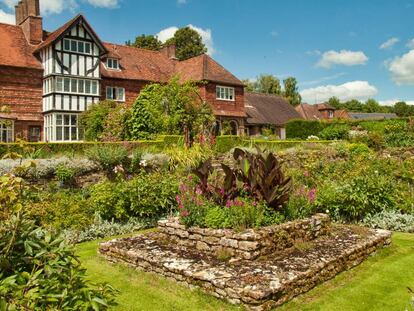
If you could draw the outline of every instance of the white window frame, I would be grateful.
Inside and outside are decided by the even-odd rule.
[[[85,41],[78,40],[72,39],[64,38],[62,42],[62,50],[65,51],[87,55],[92,55],[92,47],[93,43]],[[78,51],[80,50],[79,47],[82,43],[83,45],[83,52]],[[76,49],[72,49],[72,44],[75,43],[76,45]],[[66,48],[66,41],[69,42],[69,49]],[[89,45],[89,53],[86,52],[86,46]]]
[[[125,102],[125,88],[119,87],[106,86],[106,98],[107,100],[111,100],[119,102]],[[119,96],[119,93],[123,94],[121,95],[123,96]],[[112,94],[109,96],[107,95]]]
[[[235,88],[233,87],[223,86],[217,85],[216,88],[216,99],[219,100],[226,101],[230,101],[234,102],[235,100]]]
[[[64,76],[60,77],[56,77],[55,82],[55,88],[56,92],[60,93],[69,94],[78,94],[95,96],[99,96],[99,82],[96,80],[84,79],[72,78]],[[65,90],[65,82],[69,80],[68,88],[69,92]],[[76,87],[75,91],[72,90],[76,82]],[[87,92],[87,84],[89,84],[89,92]],[[82,85],[82,92],[80,89],[79,85]],[[95,90],[97,92],[92,92]]]
[[[14,142],[14,121],[12,120],[4,119],[0,119],[0,142],[5,143],[10,143]]]
[[[119,60],[114,58],[107,58],[106,63],[105,62],[106,69],[111,70],[115,70],[119,71],[120,69],[120,67]],[[116,67],[115,65],[116,63]]]
[[[82,141],[82,135],[81,131],[79,127],[79,114],[75,113],[55,113],[49,114],[44,116],[45,139],[46,141],[57,142],[77,142]],[[77,117],[74,125],[73,123],[73,117]],[[68,118],[68,122],[64,122],[66,118]],[[66,135],[66,130],[67,132],[68,135]]]
[[[334,111],[332,110],[328,110],[328,118],[333,118],[334,116]]]

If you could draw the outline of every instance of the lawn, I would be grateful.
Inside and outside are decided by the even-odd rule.
[[[358,267],[346,272],[279,308],[280,311],[315,310],[367,310],[371,311],[380,310],[406,310],[411,300],[411,296],[408,292],[407,287],[414,287],[414,234],[394,233],[392,246],[380,251]],[[89,277],[95,282],[108,282],[121,292],[117,300],[119,304],[115,309],[127,311],[140,310],[150,311],[161,310],[189,310],[193,311],[200,310],[239,310],[243,309],[225,303],[196,290],[191,290],[152,274],[145,273],[120,265],[111,265],[97,256],[97,249],[98,241],[80,244],[76,249],[84,265],[88,270]]]

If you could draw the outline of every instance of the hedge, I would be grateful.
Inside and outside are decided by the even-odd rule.
[[[310,136],[316,136],[326,127],[326,123],[323,123],[319,121],[306,120],[296,119],[297,120],[292,120],[287,123],[286,128],[286,134],[287,138],[293,138],[306,139]]]
[[[233,148],[242,145],[243,141],[242,137],[238,136],[230,135],[222,135],[224,136],[220,136],[216,137],[216,145],[215,147],[216,151],[220,153],[224,153],[229,151]]]
[[[312,141],[296,140],[273,140],[251,139],[249,140],[244,138],[243,142],[243,146],[248,147],[253,147],[257,146],[264,150],[264,149],[273,150],[282,150],[300,145],[304,146],[318,144],[326,144],[326,145],[338,142],[333,140],[316,140]]]

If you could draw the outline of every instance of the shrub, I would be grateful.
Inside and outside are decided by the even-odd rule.
[[[213,207],[208,209],[205,216],[205,223],[206,227],[216,229],[224,228],[228,228],[231,227],[229,219],[229,216],[228,209],[218,206],[217,207]]]
[[[409,232],[414,232],[414,215],[406,214],[402,214],[397,211],[384,211],[373,215],[367,215],[363,221],[362,224],[375,229],[382,229],[394,231]]]
[[[93,210],[101,214],[104,220],[109,220],[113,219],[120,220],[126,220],[131,217],[146,218],[159,218],[171,213],[176,209],[175,198],[178,191],[178,182],[176,176],[157,172],[149,174],[143,173],[132,179],[127,181],[122,180],[117,182],[105,181],[97,184],[91,187],[89,202]]]
[[[305,140],[310,136],[318,136],[319,138],[319,133],[324,129],[325,125],[319,121],[310,121],[306,120],[296,119],[297,120],[292,120],[287,123],[286,128],[286,134],[287,138],[297,138]]]
[[[216,137],[216,144],[215,148],[218,153],[224,153],[229,151],[235,147],[239,146],[242,142],[241,137],[237,136],[225,135],[221,136]]]
[[[142,149],[135,149],[132,154],[130,170],[132,173],[136,173],[140,171],[142,167],[142,163],[141,163],[144,152]]]
[[[212,156],[213,152],[209,147],[204,147],[199,144],[195,144],[189,148],[171,148],[164,151],[170,156],[169,164],[170,168],[175,169],[181,168],[185,170],[190,171],[198,166],[201,162],[206,160]]]
[[[392,180],[384,176],[376,174],[367,174],[365,175],[359,175],[350,179],[337,184],[333,183],[327,185],[318,191],[319,194],[316,202],[322,212],[327,211],[336,219],[342,219],[348,221],[361,221],[365,216],[375,214],[385,210],[392,210],[396,205],[394,194],[395,187]]]
[[[113,178],[115,174],[114,169],[117,166],[122,166],[126,169],[129,165],[128,151],[124,147],[120,146],[104,145],[100,145],[102,146],[97,146],[92,148],[87,151],[87,155],[89,159],[100,166],[109,178]]]
[[[170,159],[168,155],[161,153],[154,153],[156,154],[150,153],[144,153],[141,159],[141,167],[142,167],[148,171],[149,170],[164,170],[168,169]]]
[[[343,124],[334,124],[336,125],[331,125],[326,127],[319,133],[319,137],[326,140],[343,140],[348,138],[349,134],[350,126]]]
[[[72,185],[74,182],[76,176],[76,172],[74,169],[63,164],[60,164],[56,169],[55,173],[56,177],[61,184],[64,185]]]
[[[99,239],[132,233],[155,225],[155,221],[147,220],[139,220],[132,218],[127,221],[123,223],[112,221],[103,220],[99,214],[96,214],[94,222],[88,227],[82,230],[74,230],[72,229],[63,231],[63,235],[66,240],[73,244],[96,240]]]
[[[117,103],[115,108],[111,109],[106,117],[104,121],[104,128],[100,136],[100,140],[105,141],[122,141],[126,140],[129,136],[128,129],[126,125],[128,120],[130,116],[130,111],[126,104]]]
[[[0,280],[1,307],[5,310],[105,310],[114,305],[114,289],[108,285],[100,284],[93,286],[86,281],[85,271],[82,267],[73,249],[67,246],[61,238],[38,227],[17,213],[16,215],[3,222],[0,231],[0,261],[1,265]]]
[[[363,144],[349,144],[347,147],[351,155],[367,155],[371,153],[371,151],[367,145]]]

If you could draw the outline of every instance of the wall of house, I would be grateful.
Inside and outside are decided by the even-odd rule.
[[[107,78],[103,77],[101,84],[101,100],[106,99],[106,87],[110,86],[111,87],[120,87],[125,89],[125,102],[128,106],[132,106],[138,96],[140,92],[149,82],[134,80],[126,80]]]
[[[15,122],[15,136],[27,140],[28,138],[28,128],[32,125],[43,125],[42,116],[42,81],[43,71],[39,70],[0,66],[0,105],[4,105],[9,107],[11,113],[19,119],[28,120],[32,121],[24,121],[20,120]]]

